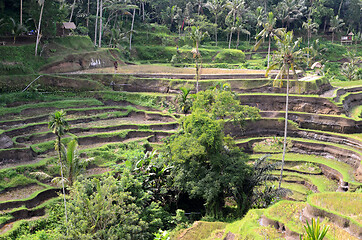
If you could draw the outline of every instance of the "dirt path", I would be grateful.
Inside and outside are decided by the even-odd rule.
[[[44,189],[46,187],[35,184],[30,184],[32,185],[29,185],[18,187],[2,193],[0,193],[0,202],[11,200],[22,199],[30,197],[34,192]]]

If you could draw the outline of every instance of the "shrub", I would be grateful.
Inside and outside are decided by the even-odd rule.
[[[224,49],[216,55],[214,61],[218,63],[223,63],[221,62],[230,63],[236,63],[245,62],[245,55],[241,50],[231,49]]]

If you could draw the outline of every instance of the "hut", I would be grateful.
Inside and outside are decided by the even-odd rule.
[[[351,32],[346,36],[342,36],[341,38],[341,42],[342,46],[344,44],[348,44],[352,45],[353,41],[353,36],[355,35]]]
[[[67,36],[71,35],[72,30],[75,30],[76,28],[76,24],[75,26],[74,22],[64,22],[60,24],[57,24],[57,36]]]

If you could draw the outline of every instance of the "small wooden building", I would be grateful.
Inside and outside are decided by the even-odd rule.
[[[348,44],[352,45],[353,41],[353,36],[355,35],[351,32],[346,36],[342,36],[341,38],[341,42],[342,46],[344,44]]]
[[[74,22],[64,22],[60,24],[57,24],[57,36],[67,36],[71,35],[71,31],[76,29],[76,24],[75,26]]]

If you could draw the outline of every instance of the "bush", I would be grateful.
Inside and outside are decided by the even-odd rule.
[[[215,56],[214,62],[221,63],[240,63],[240,62],[244,63],[245,61],[245,55],[241,50],[231,49],[224,49]]]

